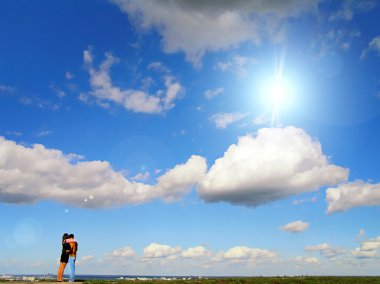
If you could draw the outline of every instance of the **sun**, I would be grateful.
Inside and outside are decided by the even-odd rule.
[[[265,104],[270,110],[272,114],[271,121],[271,126],[276,127],[280,126],[280,112],[285,110],[291,103],[293,90],[292,86],[288,80],[282,76],[274,76],[266,80],[263,80],[264,82],[262,89],[262,93]]]
[[[286,87],[282,80],[280,79],[276,79],[272,84],[269,89],[269,93],[271,101],[274,106],[280,106],[282,101],[286,99],[286,94],[287,92]]]

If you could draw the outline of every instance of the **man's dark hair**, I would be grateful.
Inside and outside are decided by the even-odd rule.
[[[74,234],[71,234],[67,237],[71,238],[74,238]]]

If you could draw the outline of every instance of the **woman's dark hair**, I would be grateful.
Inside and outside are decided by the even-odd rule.
[[[68,238],[74,238],[74,234],[70,234],[69,236],[68,234]]]
[[[62,237],[62,241],[66,240],[67,238],[68,240],[69,235],[66,233],[64,233]]]

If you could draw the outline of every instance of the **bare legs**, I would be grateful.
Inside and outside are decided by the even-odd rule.
[[[64,271],[67,264],[68,263],[60,262],[60,264],[57,275],[57,281],[61,281],[60,282],[62,281]]]

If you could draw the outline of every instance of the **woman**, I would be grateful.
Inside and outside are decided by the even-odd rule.
[[[62,237],[62,251],[60,260],[60,264],[57,275],[57,280],[58,282],[62,282],[63,275],[64,271],[69,259],[69,254],[71,250],[71,248],[70,244],[66,242],[69,236],[66,232]]]

